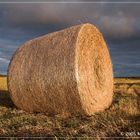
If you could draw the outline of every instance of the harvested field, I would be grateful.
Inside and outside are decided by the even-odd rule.
[[[7,90],[7,77],[2,75],[0,75],[0,90]]]
[[[0,91],[0,137],[8,136],[21,137],[52,137],[55,139],[59,139],[60,137],[64,137],[64,139],[70,139],[75,136],[78,140],[78,137],[93,137],[96,139],[101,139],[98,137],[111,137],[123,137],[123,139],[127,138],[131,139],[135,137],[140,137],[140,100],[140,96],[139,92],[140,86],[134,79],[127,81],[126,78],[122,78],[120,79],[115,79],[115,86],[114,84],[115,93],[113,98],[113,102],[110,108],[101,113],[96,114],[91,117],[72,117],[65,119],[60,118],[62,117],[56,116],[50,116],[44,113],[28,113],[18,109],[15,107],[10,99],[7,88]],[[134,92],[127,94],[127,88],[125,93],[121,88],[126,85]],[[126,81],[127,82],[119,83],[120,80]],[[130,87],[129,83],[134,83]],[[7,84],[3,82],[5,81],[0,81],[2,83]]]

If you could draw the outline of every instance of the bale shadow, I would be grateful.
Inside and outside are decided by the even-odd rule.
[[[11,107],[9,108],[14,108],[15,107],[14,104],[11,99],[8,91],[2,90],[0,90],[0,106],[4,106],[8,108]]]

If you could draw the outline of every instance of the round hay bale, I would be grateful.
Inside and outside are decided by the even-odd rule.
[[[83,24],[75,26],[37,38],[27,42],[18,49],[14,55],[9,66],[8,73],[8,86],[12,100],[17,107],[26,111],[33,112],[47,112],[51,114],[70,115],[86,115],[90,116],[97,112],[101,111],[108,107],[112,103],[113,89],[113,78],[112,65],[109,53],[105,42],[101,34],[96,27],[90,24]]]

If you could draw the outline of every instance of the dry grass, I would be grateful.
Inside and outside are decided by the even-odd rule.
[[[118,93],[127,93],[127,94],[131,93],[131,94],[135,93],[139,93],[140,95],[140,78],[115,78],[114,83],[115,87],[114,85],[114,91]]]
[[[0,74],[0,90],[7,90],[7,77],[5,76],[1,76]]]
[[[21,110],[17,109],[13,104],[9,97],[8,91],[0,91],[0,137],[7,136],[14,136],[29,137],[33,136],[36,137],[53,137],[54,139],[58,139],[61,137],[66,137],[63,139],[70,139],[73,137],[77,137],[74,139],[78,139],[78,137],[95,137],[92,139],[101,139],[98,137],[126,137],[124,138],[140,136],[140,99],[140,94],[135,91],[135,92],[127,94],[122,92],[117,93],[117,90],[114,95],[113,102],[110,108],[101,113],[96,114],[91,117],[84,117],[86,118],[78,117],[72,117],[67,119],[63,119],[58,116],[49,116],[46,114],[39,114],[41,113],[34,114],[30,114]],[[139,89],[140,85],[133,83],[130,88]],[[120,87],[116,83],[115,87]]]
[[[136,78],[138,77],[135,77],[131,78],[115,78],[114,83],[117,84],[140,84],[140,77]]]

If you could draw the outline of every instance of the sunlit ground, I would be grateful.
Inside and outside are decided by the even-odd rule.
[[[48,116],[46,113],[30,114],[16,108],[10,98],[7,90],[6,77],[0,77],[0,136],[12,136],[29,137],[33,136],[38,137],[54,137],[54,139],[58,139],[64,137],[68,139],[71,137],[95,137],[96,139],[99,137],[136,137],[140,136],[140,97],[140,79],[134,79],[130,78],[130,79],[125,78],[121,79],[122,78],[115,79],[114,86],[114,92],[115,92],[112,105],[111,104],[110,108],[101,113],[96,114],[91,117],[74,117],[63,119],[58,116]]]

